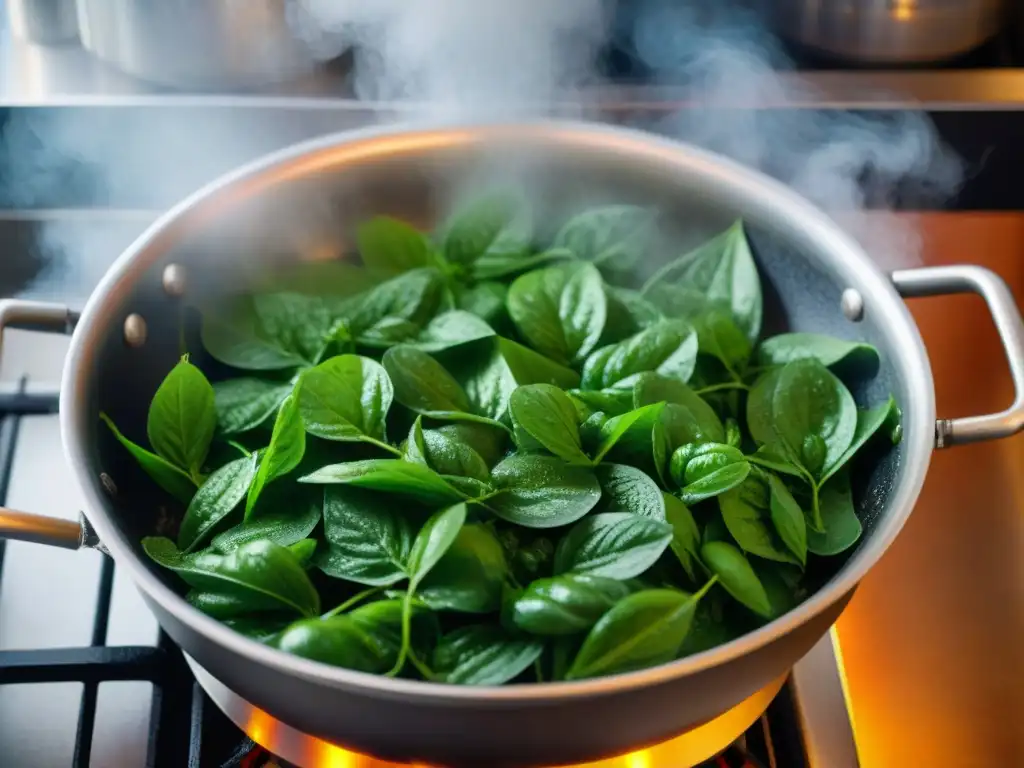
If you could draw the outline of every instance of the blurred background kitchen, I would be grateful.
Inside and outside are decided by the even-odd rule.
[[[882,268],[970,261],[996,270],[1024,297],[1024,10],[1011,0],[321,0],[0,0],[0,296],[30,296],[81,305],[108,266],[163,210],[211,178],[259,155],[312,136],[423,116],[448,120],[555,114],[640,127],[712,148],[778,177],[830,212],[860,240]],[[794,726],[769,749],[764,764],[821,768],[924,766],[943,768],[1024,765],[1024,499],[1024,441],[1011,439],[937,452],[919,506],[895,546],[863,584],[832,635],[794,672],[785,703]],[[222,765],[211,744],[236,741],[234,728],[203,701],[131,586],[101,558],[0,541],[0,748],[5,768],[63,766]],[[0,367],[0,503],[74,518],[80,505],[60,452],[54,400],[65,340],[10,333]],[[980,299],[965,295],[910,303],[932,358],[940,417],[990,412],[1009,404],[1013,392],[995,331]]]

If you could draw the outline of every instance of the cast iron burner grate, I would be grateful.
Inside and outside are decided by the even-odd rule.
[[[92,768],[90,758],[97,707],[97,694],[100,683],[132,681],[150,682],[153,688],[146,768],[291,768],[251,740],[222,714],[196,683],[179,649],[161,632],[156,646],[106,646],[115,564],[106,556],[102,561],[98,597],[89,647],[0,651],[0,685],[79,682],[83,685],[71,768]],[[784,686],[765,714],[735,743],[700,768],[808,768],[788,686]],[[0,396],[0,507],[6,503],[22,416],[57,413],[57,396],[26,393],[24,381],[19,393]],[[2,574],[5,541],[0,538],[0,578]],[[651,766],[655,768],[690,768],[685,766]]]

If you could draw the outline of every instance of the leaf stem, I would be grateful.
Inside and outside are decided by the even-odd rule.
[[[378,447],[393,454],[394,455],[400,458],[403,456],[402,452],[393,446],[383,441],[364,435],[360,439],[361,441]]]
[[[750,387],[746,384],[740,381],[734,381],[711,385],[695,390],[696,394],[700,395],[729,390],[736,390],[749,391]]]
[[[411,647],[408,650],[408,658],[427,681],[431,681],[436,678],[436,674],[422,661]]]
[[[536,677],[536,683],[544,683],[544,678],[543,671],[540,656],[534,662],[534,666]]]
[[[380,592],[383,588],[378,586],[364,590],[354,595],[336,607],[321,616],[322,619],[326,619],[342,613],[349,608],[369,597]]]
[[[819,533],[824,532],[824,527],[820,509],[819,496],[819,487],[811,478],[810,482],[812,493],[812,528]]]
[[[411,618],[412,600],[414,588],[411,582],[406,593],[403,605],[402,618],[402,637],[399,655],[394,666],[385,675],[389,677],[393,677],[401,671],[410,652],[411,632]]]
[[[230,439],[225,441],[227,445],[228,445],[240,451],[244,456],[248,457],[252,455],[251,452],[238,442]]]

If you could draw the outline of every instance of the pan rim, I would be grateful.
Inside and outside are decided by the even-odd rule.
[[[136,587],[176,620],[219,648],[281,673],[323,685],[380,698],[397,698],[453,704],[460,701],[497,706],[601,696],[667,683],[728,663],[773,643],[821,614],[852,591],[894,541],[909,516],[923,486],[933,447],[935,414],[934,387],[927,352],[909,311],[891,283],[856,243],[823,212],[776,180],[711,152],[634,129],[575,121],[534,120],[511,123],[405,123],[326,135],[268,154],[207,184],[163,214],[120,255],[87,300],[65,361],[60,398],[60,420],[65,456],[86,499],[86,515],[117,564],[127,568]],[[111,514],[91,468],[84,440],[89,413],[84,395],[97,348],[114,324],[117,296],[125,294],[160,258],[183,225],[215,214],[221,198],[267,182],[267,177],[301,173],[306,165],[321,155],[340,155],[365,161],[395,151],[396,143],[411,151],[444,144],[466,146],[502,139],[529,140],[542,147],[557,148],[560,144],[589,150],[627,153],[675,174],[711,177],[743,199],[759,200],[765,215],[773,214],[787,227],[786,237],[806,242],[817,253],[830,253],[838,269],[861,290],[901,358],[900,371],[914,397],[904,405],[906,459],[900,468],[901,480],[879,525],[828,583],[794,609],[762,627],[709,650],[648,669],[580,681],[473,687],[391,678],[341,668],[291,655],[243,636],[197,610],[146,566]]]

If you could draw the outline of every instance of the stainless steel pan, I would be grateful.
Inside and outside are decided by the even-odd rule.
[[[892,64],[919,64],[953,59],[966,54],[990,41],[1007,24],[1010,4],[1004,0],[769,0],[763,6],[775,28],[786,38],[827,55],[851,62],[873,65]]]
[[[778,679],[824,634],[843,609],[858,583],[895,539],[918,497],[933,448],[1011,435],[1024,427],[1024,328],[1009,290],[995,274],[972,266],[904,270],[885,276],[831,220],[784,186],[712,154],[637,132],[590,125],[540,122],[519,125],[390,129],[331,136],[269,156],[206,187],[163,216],[113,265],[76,323],[62,386],[60,414],[66,453],[87,504],[82,527],[2,510],[0,535],[70,547],[103,545],[135,582],[166,631],[201,665],[229,689],[286,724],[331,742],[394,760],[416,759],[433,764],[501,766],[579,762],[661,740],[693,729]],[[764,282],[768,323],[871,341],[884,356],[878,377],[853,391],[858,400],[876,401],[892,390],[904,408],[904,440],[869,477],[856,478],[855,498],[867,533],[851,556],[804,604],[766,627],[720,647],[658,668],[590,681],[475,689],[376,677],[292,657],[239,635],[189,606],[172,580],[146,560],[138,542],[161,523],[146,480],[101,429],[96,413],[106,409],[129,435],[142,428],[150,395],[178,355],[178,320],[182,300],[236,288],[280,259],[318,259],[343,254],[351,227],[370,213],[392,213],[430,220],[465,179],[511,169],[525,175],[550,210],[591,200],[601,188],[616,199],[655,205],[679,228],[680,238],[698,240],[741,216],[746,221]],[[902,297],[974,291],[986,300],[1006,348],[1018,396],[1003,413],[937,421],[928,356]],[[65,307],[9,302],[0,308],[0,325],[68,330],[76,320]]]

